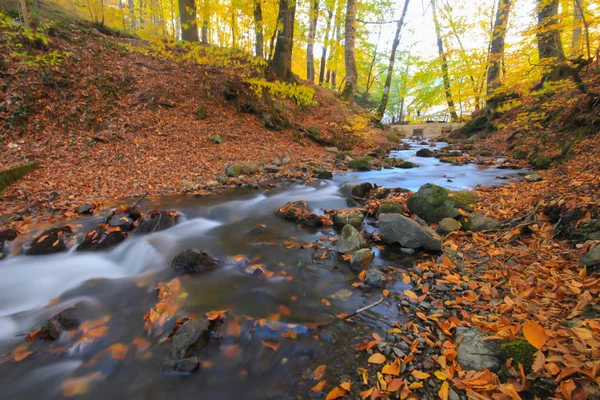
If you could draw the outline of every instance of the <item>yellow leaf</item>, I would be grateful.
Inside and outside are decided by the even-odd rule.
[[[416,389],[423,388],[423,382],[414,382],[409,385],[409,389]]]
[[[327,366],[326,365],[322,365],[318,367],[317,367],[314,372],[313,375],[313,379],[316,380],[321,380],[321,379],[324,375],[327,368]]]
[[[332,400],[340,398],[344,396],[347,392],[346,390],[339,386],[329,392],[326,398],[326,400]]]
[[[404,294],[408,297],[412,299],[416,299],[418,297],[415,292],[414,292],[410,290],[404,290]]]
[[[448,377],[447,375],[442,372],[438,370],[439,371],[435,371],[434,374],[439,380],[445,381]]]
[[[417,370],[413,370],[411,374],[411,375],[417,379],[422,380],[429,378],[431,375],[428,373],[422,372]]]
[[[346,390],[346,391],[350,391],[351,390],[351,386],[350,382],[344,382],[339,385],[339,386]]]
[[[379,353],[374,353],[368,360],[369,363],[376,364],[382,364],[386,361],[386,357],[383,354]]]
[[[546,343],[547,339],[545,332],[542,326],[537,323],[533,321],[528,321],[523,327],[523,334],[527,340],[531,344],[538,349],[541,349],[544,345]]]
[[[362,376],[363,382],[366,385],[368,385],[368,372],[366,369],[362,368],[358,368],[358,371],[361,376]]]
[[[439,396],[441,400],[448,400],[449,398],[449,385],[447,381],[444,381],[438,393]]]

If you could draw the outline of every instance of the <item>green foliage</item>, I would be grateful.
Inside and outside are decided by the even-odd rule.
[[[512,340],[502,344],[502,347],[507,354],[508,358],[513,358],[513,365],[518,366],[519,363],[522,364],[526,372],[530,372],[533,364],[534,359],[534,355],[538,350],[528,342],[526,340],[516,339],[517,340]]]
[[[280,81],[269,82],[263,79],[250,78],[245,80],[245,82],[249,83],[253,91],[260,97],[263,95],[264,91],[266,91],[271,95],[280,98],[285,98],[293,100],[297,104],[303,107],[317,104],[314,99],[315,91],[313,88],[293,83],[288,83]]]
[[[61,65],[64,60],[72,55],[72,53],[68,52],[53,51],[49,53],[40,55],[32,55],[26,51],[21,52],[15,52],[10,55],[15,59],[21,59],[20,63],[23,65],[28,66],[39,68],[47,68]]]
[[[539,157],[535,155],[531,161],[531,165],[536,169],[547,169],[551,166],[553,161],[551,157],[547,156],[543,156]]]
[[[349,162],[348,167],[359,171],[368,171],[372,169],[372,162],[373,160],[369,157],[363,157],[365,158],[361,158],[355,159]]]
[[[516,150],[512,153],[512,157],[516,160],[520,160],[527,159],[528,155],[528,152],[523,150]]]

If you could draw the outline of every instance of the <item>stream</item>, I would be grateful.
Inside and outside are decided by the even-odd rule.
[[[356,375],[354,345],[374,332],[386,332],[393,321],[402,323],[403,314],[393,301],[386,301],[362,314],[352,323],[334,318],[341,313],[350,313],[382,297],[380,289],[366,292],[351,285],[359,280],[334,250],[336,233],[332,228],[306,229],[276,217],[272,211],[290,201],[306,200],[314,213],[346,208],[345,198],[352,184],[369,182],[386,187],[401,187],[416,191],[424,183],[434,183],[455,190],[471,189],[477,185],[495,186],[517,177],[520,171],[492,168],[483,169],[471,164],[460,166],[442,163],[437,158],[418,158],[414,153],[423,146],[409,140],[412,149],[394,152],[390,155],[418,164],[420,168],[338,173],[331,181],[316,181],[307,186],[287,184],[268,192],[240,190],[203,197],[179,195],[141,203],[143,211],[158,209],[176,210],[183,216],[179,224],[167,230],[147,235],[133,235],[112,250],[88,253],[69,252],[43,256],[13,255],[0,262],[0,355],[6,354],[24,342],[24,335],[37,329],[58,312],[74,305],[81,321],[101,321],[102,330],[77,341],[62,337],[54,342],[32,341],[31,354],[18,361],[0,359],[0,399],[56,399],[79,394],[89,399],[258,398],[306,398],[315,382],[302,377],[319,365],[328,364],[327,376]],[[208,249],[221,260],[221,267],[212,271],[180,277],[181,289],[186,295],[176,314],[202,316],[210,310],[227,310],[222,339],[212,340],[196,353],[202,362],[201,370],[190,375],[164,374],[161,339],[144,332],[144,314],[157,303],[156,282],[174,279],[171,261],[178,252],[189,248]],[[375,265],[411,270],[416,257],[375,249]],[[71,220],[78,231],[87,231],[102,222],[102,215]],[[247,266],[260,263],[270,274],[258,276],[246,272]],[[399,281],[388,287],[390,298],[408,287]],[[116,343],[123,344],[124,354],[110,357],[107,352]],[[24,234],[9,246],[23,246],[36,235]],[[252,228],[259,224],[266,224],[266,230],[256,233]],[[166,326],[166,334],[176,322],[174,317]],[[264,342],[277,345],[269,348]]]

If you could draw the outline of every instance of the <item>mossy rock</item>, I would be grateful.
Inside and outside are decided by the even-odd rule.
[[[387,155],[387,151],[384,149],[380,147],[378,148],[376,148],[373,152],[382,157],[385,157]]]
[[[1,171],[0,172],[0,193],[2,193],[7,187],[13,183],[18,181],[23,177],[37,168],[37,163],[32,162],[18,166]]]
[[[528,157],[528,152],[527,152],[523,150],[515,150],[512,154],[512,158],[516,160],[520,160],[527,159]]]
[[[366,158],[361,158],[350,161],[348,165],[349,168],[354,169],[360,171],[370,171],[372,168],[372,162],[370,158],[364,157]]]
[[[408,161],[403,161],[399,163],[398,162],[396,166],[397,168],[406,169],[410,169],[418,167],[418,164],[413,163]]]
[[[531,165],[536,169],[547,169],[551,166],[553,161],[551,157],[547,156],[544,156],[540,157],[536,157],[531,160]]]
[[[493,156],[493,152],[491,150],[487,149],[482,149],[484,150],[479,151],[479,156],[485,157],[489,157]]]
[[[195,113],[196,117],[201,120],[203,120],[207,118],[207,112],[206,107],[202,104],[201,103]]]
[[[380,206],[377,213],[379,214],[392,213],[401,213],[403,212],[403,208],[401,204],[397,202],[393,201],[384,201]]]
[[[445,188],[432,184],[424,184],[419,190],[408,199],[407,204],[410,211],[426,221],[430,223],[436,223],[445,218],[455,218],[461,215],[458,209],[469,211],[473,211],[473,206],[476,202],[471,192],[467,191],[453,192]]]
[[[398,143],[400,143],[401,139],[395,132],[390,132],[386,137],[386,138],[389,142],[397,144]]]
[[[532,345],[528,341],[520,339],[516,339],[503,343],[501,346],[506,353],[507,357],[513,359],[513,365],[517,367],[519,363],[522,364],[527,374],[531,371],[532,365],[534,361],[534,355],[538,350]]]

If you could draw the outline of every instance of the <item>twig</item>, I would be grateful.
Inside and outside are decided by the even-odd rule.
[[[148,194],[148,192],[145,192],[142,196],[131,208],[133,209],[137,207],[141,202]]]
[[[346,320],[360,313],[370,309],[378,305],[383,302],[384,298],[384,296],[374,303],[359,309],[353,313],[348,315],[341,319]]]

